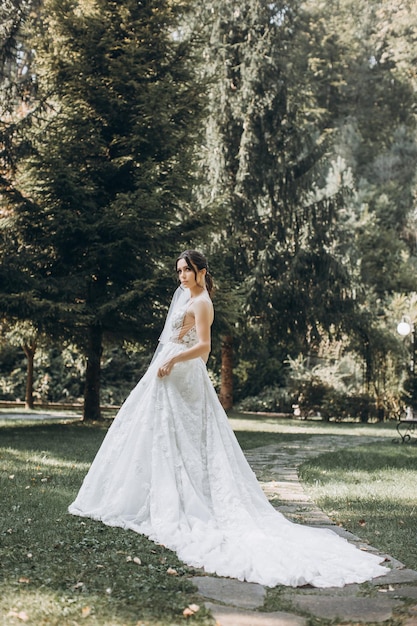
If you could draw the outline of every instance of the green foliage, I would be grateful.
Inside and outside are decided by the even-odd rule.
[[[362,391],[363,383],[360,371],[357,362],[348,355],[333,361],[322,360],[315,364],[310,364],[309,360],[300,358],[295,360],[289,359],[290,372],[289,379],[289,387],[302,416],[319,415],[326,421],[333,419],[340,421],[345,419],[366,421],[370,418],[377,415],[375,399]]]
[[[0,202],[0,284],[2,307],[8,316],[31,320],[51,335],[77,343],[97,365],[103,342],[129,338],[149,347],[156,340],[174,283],[169,271],[180,247],[201,247],[209,256],[218,285],[213,341],[215,367],[218,371],[221,336],[234,334],[236,398],[263,393],[272,407],[277,387],[286,385],[282,364],[287,357],[324,355],[328,339],[343,339],[345,352],[352,351],[364,362],[363,384],[344,391],[332,380],[328,404],[342,411],[349,398],[369,395],[389,412],[398,405],[406,355],[396,339],[391,303],[400,293],[416,293],[416,112],[415,38],[417,19],[411,0],[300,2],[235,1],[211,0],[203,5],[155,0],[147,3],[82,0],[7,0],[0,8]],[[314,404],[325,391],[316,382],[308,391]]]
[[[2,224],[4,231],[2,254],[7,262],[3,270],[6,313],[33,321],[50,335],[75,342],[86,354],[86,418],[99,418],[98,392],[103,339],[133,339],[149,345],[157,339],[157,324],[174,285],[168,270],[179,251],[181,231],[194,228],[187,223],[193,176],[192,151],[197,134],[202,98],[191,62],[192,44],[185,36],[172,36],[187,9],[186,3],[167,3],[157,0],[144,4],[132,0],[122,3],[45,0],[27,21],[25,35],[36,56],[31,68],[37,95],[29,100],[33,107],[42,102],[44,107],[24,136],[28,149],[24,151],[3,187],[10,218]]]
[[[33,156],[22,164],[18,184],[34,201],[34,205],[21,207],[17,217],[17,226],[26,244],[32,247],[37,264],[37,298],[50,304],[52,320],[48,332],[67,329],[70,336],[80,335],[80,343],[85,343],[85,328],[98,322],[104,333],[129,335],[149,341],[151,328],[151,301],[156,298],[155,285],[166,260],[178,245],[169,233],[181,220],[180,214],[188,195],[183,182],[191,174],[189,150],[198,113],[198,102],[186,56],[186,43],[175,44],[170,34],[176,23],[175,11],[156,0],[146,6],[131,2],[121,6],[105,3],[80,3],[75,12],[73,3],[47,1],[33,27],[35,34],[33,41],[37,52],[36,77],[40,94],[49,92],[49,110],[32,135]]]
[[[286,388],[285,389],[277,385],[275,386],[268,386],[255,396],[248,396],[236,404],[236,409],[240,411],[286,413],[292,413],[293,399]]]
[[[53,345],[44,343],[37,348],[34,361],[34,383],[33,387],[35,403],[62,402],[82,402],[85,373],[85,359],[76,346],[72,344]],[[105,357],[102,364],[102,379],[101,400],[102,404],[121,404],[144,373],[150,361],[150,354],[120,346],[105,345]],[[0,399],[11,401],[24,399],[26,382],[24,353],[20,347],[13,347],[6,342],[0,349]]]
[[[332,418],[338,421],[345,419],[366,422],[371,418],[379,417],[373,398],[365,393],[349,394],[336,391],[333,389],[326,389],[319,406],[319,412],[323,415],[324,419],[328,420]],[[384,413],[382,413],[382,418],[384,417]]]
[[[1,399],[13,401],[17,399],[23,399],[25,395],[25,370],[24,353],[20,348],[7,344],[1,347],[0,354],[0,389]]]

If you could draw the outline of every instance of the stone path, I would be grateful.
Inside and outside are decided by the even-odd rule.
[[[266,612],[264,608],[267,591],[262,585],[242,582],[231,579],[206,576],[197,576],[192,579],[206,607],[210,609],[217,626],[308,626],[313,618],[315,625],[330,623],[334,626],[342,624],[379,624],[385,622],[391,626],[417,626],[417,572],[405,568],[403,564],[388,555],[384,555],[392,571],[387,575],[362,585],[353,584],[340,588],[321,589],[280,587],[271,592],[279,598],[280,611]],[[251,466],[257,475],[266,493],[278,510],[294,521],[322,527],[328,527],[357,545],[371,551],[378,552],[351,533],[335,525],[324,512],[319,509],[306,493],[299,481],[297,469],[300,464],[325,452],[374,441],[373,437],[326,436],[316,435],[307,440],[287,442],[284,449],[277,445],[273,445],[248,451],[246,455]]]

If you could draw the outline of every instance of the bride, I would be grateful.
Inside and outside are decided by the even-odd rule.
[[[110,427],[75,500],[69,507],[69,513],[99,520],[108,525],[131,529],[175,551],[183,562],[207,572],[271,586],[279,585],[329,587],[362,582],[384,574],[389,570],[381,565],[383,558],[360,550],[330,530],[309,527],[290,522],[270,505],[239,446],[207,373],[206,364],[210,350],[210,331],[214,315],[210,294],[213,285],[205,257],[196,251],[190,250],[181,254],[175,263],[180,285],[174,295],[157,351],[149,369],[130,394]]]

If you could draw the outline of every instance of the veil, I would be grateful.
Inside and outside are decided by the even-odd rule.
[[[172,326],[171,324],[172,316],[177,309],[185,305],[190,300],[191,296],[189,289],[185,288],[180,285],[176,290],[173,295],[168,311],[163,329],[159,339],[158,345],[153,356],[151,363],[152,364],[164,346],[170,339],[172,332]]]

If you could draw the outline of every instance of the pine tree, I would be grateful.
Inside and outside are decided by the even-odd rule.
[[[84,419],[100,418],[99,385],[103,337],[130,337],[143,342],[155,339],[155,316],[162,312],[165,290],[174,284],[165,277],[180,244],[180,235],[187,227],[192,141],[197,130],[200,97],[190,64],[190,44],[176,32],[179,17],[188,7],[178,2],[167,4],[161,0],[139,3],[129,0],[123,3],[100,1],[45,0],[29,31],[36,56],[37,99],[47,102],[43,115],[32,128],[29,137],[33,153],[20,164],[17,187],[27,201],[14,204],[14,227],[30,254],[30,265],[35,287],[29,305],[30,315],[42,318],[45,329],[52,334],[73,337],[87,357]]]
[[[333,244],[337,234],[337,209],[342,202],[343,172],[336,172],[340,183],[329,190],[326,179],[338,166],[331,166],[331,140],[336,106],[337,84],[333,85],[336,72],[331,63],[337,52],[337,45],[333,40],[323,47],[320,29],[304,10],[302,3],[285,4],[247,0],[243,2],[212,2],[209,8],[213,15],[205,58],[210,84],[210,109],[204,165],[207,176],[207,187],[202,193],[205,202],[212,202],[222,206],[226,217],[222,234],[214,239],[213,250],[222,260],[222,272],[235,283],[246,285],[248,321],[258,328],[264,341],[276,343],[276,337],[285,338],[286,350],[297,350],[319,341],[320,327],[328,329],[340,320],[349,302],[349,278],[340,261],[333,253]],[[231,335],[225,335],[225,342],[230,348],[223,352],[230,361]],[[322,82],[317,81],[317,66],[322,72]]]
[[[340,73],[343,97],[338,106],[340,131],[336,148],[352,171],[352,193],[344,208],[346,222],[350,222],[349,235],[338,245],[353,278],[356,297],[356,314],[350,318],[350,344],[362,358],[365,366],[364,387],[380,396],[378,379],[389,379],[387,371],[393,358],[399,358],[394,353],[396,323],[389,312],[396,293],[413,293],[417,290],[415,243],[415,175],[417,160],[415,102],[414,43],[417,27],[413,2],[393,0],[363,3],[356,0],[350,0],[344,3],[328,2],[321,16],[330,32],[336,33],[342,46],[343,62]],[[381,318],[385,318],[385,328],[381,326]],[[312,10],[317,10],[316,4],[311,2]]]

